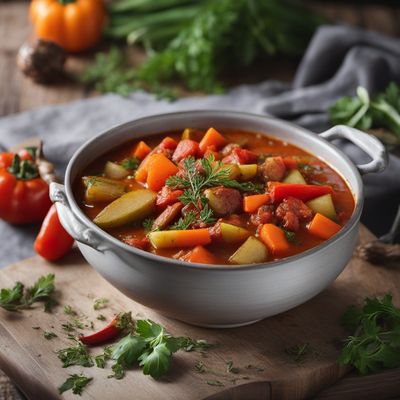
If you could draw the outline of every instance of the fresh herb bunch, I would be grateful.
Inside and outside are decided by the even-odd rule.
[[[138,88],[146,88],[164,97],[175,96],[175,91],[170,89],[173,82],[180,79],[189,90],[199,90],[212,93],[220,92],[224,89],[219,77],[234,66],[238,69],[250,65],[257,59],[278,53],[298,56],[302,54],[311,36],[321,20],[301,7],[293,0],[222,0],[213,2],[206,0],[167,0],[155,2],[148,0],[119,0],[110,5],[110,22],[106,32],[109,37],[116,39],[127,38],[129,44],[138,43],[143,45],[149,58],[135,70],[129,69],[124,55],[113,48],[108,57],[102,53],[98,56],[96,65],[88,69],[84,75],[84,81],[95,85],[97,90],[117,92],[124,95]]]
[[[196,211],[189,212],[176,223],[172,225],[172,229],[186,229],[197,219],[207,224],[215,223],[215,218],[213,213],[203,192],[207,188],[218,186],[223,186],[229,188],[234,188],[246,192],[259,192],[263,190],[262,185],[258,185],[251,182],[247,182],[241,183],[235,180],[229,178],[230,169],[220,161],[216,162],[214,156],[211,155],[200,160],[202,172],[198,171],[196,158],[190,156],[183,160],[183,166],[185,174],[183,177],[175,175],[167,179],[166,185],[174,189],[183,189],[184,193],[178,199],[185,205],[192,205]]]
[[[374,373],[386,368],[394,368],[400,366],[400,309],[395,307],[390,294],[386,294],[382,299],[374,298],[366,298],[363,306],[361,309],[354,306],[350,307],[345,313],[342,318],[342,322],[345,327],[355,334],[347,338],[338,360],[342,364],[351,364],[362,374]]]
[[[56,351],[58,357],[62,363],[62,367],[65,368],[73,365],[77,365],[85,367],[90,367],[94,365],[93,360],[87,349],[85,345],[80,342],[81,341],[76,340],[74,346],[73,346]]]
[[[377,136],[386,143],[389,147],[393,148],[400,145],[400,86],[393,82],[388,85],[385,91],[374,96],[372,98],[366,89],[362,87],[357,87],[357,97],[342,97],[331,107],[330,114],[332,123],[337,124],[343,124],[364,130],[368,130]],[[383,132],[378,130],[384,130]]]
[[[48,301],[55,288],[54,283],[54,274],[48,274],[48,275],[40,277],[33,286],[28,288],[24,292],[24,285],[18,281],[13,288],[3,288],[0,292],[0,306],[8,311],[18,311],[22,309],[26,309],[31,307],[33,303],[40,301]]]
[[[150,320],[137,320],[135,330],[120,340],[117,344],[112,347],[112,352],[110,358],[116,362],[113,367],[114,374],[116,378],[122,378],[126,369],[137,363],[142,367],[144,375],[149,375],[155,379],[159,378],[169,370],[172,358],[172,354],[180,350],[185,350],[190,346],[197,347],[204,346],[201,343],[197,346],[197,342],[187,337],[174,337],[167,333],[162,326]]]

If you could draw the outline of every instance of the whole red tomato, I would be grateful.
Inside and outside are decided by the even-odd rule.
[[[25,224],[37,222],[41,222],[44,218],[51,205],[49,194],[49,186],[39,176],[32,155],[29,151],[23,150],[19,154],[5,153],[0,153],[0,218],[12,224]]]

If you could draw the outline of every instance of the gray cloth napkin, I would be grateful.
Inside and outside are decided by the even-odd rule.
[[[269,114],[295,122],[318,133],[330,126],[326,110],[338,97],[355,93],[356,86],[361,85],[374,92],[382,89],[392,80],[400,82],[400,40],[344,26],[324,26],[317,31],[300,65],[292,85],[271,81],[253,85],[242,85],[223,95],[183,98],[172,103],[157,100],[152,95],[142,92],[137,92],[126,98],[111,94],[61,105],[45,107],[0,119],[0,145],[7,148],[29,137],[38,136],[44,140],[46,156],[55,163],[61,175],[75,150],[85,141],[93,136],[118,124],[143,116],[175,111],[199,109],[227,109]],[[378,234],[388,229],[400,198],[400,159],[391,155],[389,167],[384,173],[365,177],[366,191],[366,204],[363,221]],[[38,226],[14,227],[0,221],[0,267],[33,254],[32,245]],[[358,163],[365,162],[365,155],[352,145],[340,144],[347,153]]]

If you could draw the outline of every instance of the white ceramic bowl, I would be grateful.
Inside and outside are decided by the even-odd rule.
[[[326,288],[341,272],[351,257],[357,238],[359,221],[363,205],[363,189],[360,173],[379,172],[385,168],[387,155],[381,143],[373,137],[354,129],[343,126],[337,126],[319,135],[284,121],[269,117],[236,112],[214,110],[173,113],[143,118],[121,125],[99,135],[86,143],[75,153],[66,170],[65,185],[51,184],[51,198],[56,204],[61,223],[75,239],[84,257],[103,277],[129,297],[168,316],[193,324],[211,327],[232,327],[249,324],[292,308],[305,302]],[[211,126],[228,129],[232,128],[263,133],[298,146],[321,158],[336,170],[347,182],[355,197],[355,209],[351,218],[337,235],[320,245],[298,255],[274,262],[244,266],[214,266],[190,263],[154,255],[148,252],[126,245],[99,228],[81,211],[74,197],[71,185],[88,164],[110,149],[129,140],[143,138],[156,133],[177,130],[189,127],[205,129]],[[346,138],[364,150],[373,159],[368,164],[356,166],[337,148],[328,141],[336,138]]]

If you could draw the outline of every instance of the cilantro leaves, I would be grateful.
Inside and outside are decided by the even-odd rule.
[[[382,299],[374,298],[366,298],[363,307],[360,309],[353,306],[346,311],[342,318],[342,322],[344,326],[355,333],[354,336],[350,336],[346,339],[338,360],[340,364],[352,364],[362,374],[377,372],[385,368],[394,368],[400,366],[400,309],[393,305],[391,294],[386,294]]]
[[[3,288],[0,292],[0,307],[1,307],[8,311],[18,311],[22,309],[26,309],[31,307],[33,303],[40,301],[49,300],[54,290],[54,274],[49,274],[39,278],[32,287],[27,288],[24,294],[24,285],[18,281],[12,288]]]

